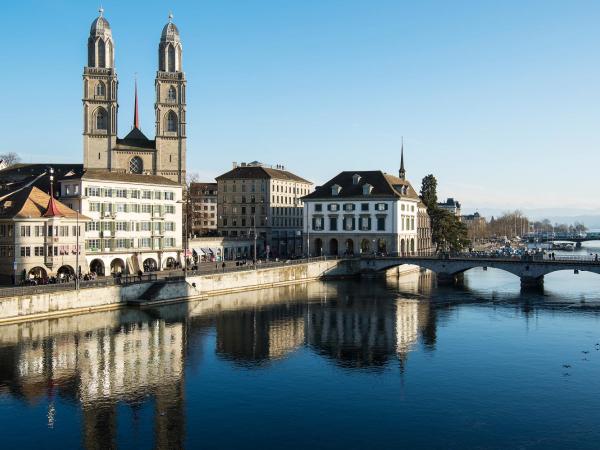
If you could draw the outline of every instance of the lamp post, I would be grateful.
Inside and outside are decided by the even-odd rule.
[[[81,206],[81,201],[78,206],[78,208],[76,212],[76,265],[75,272],[76,270],[75,281],[75,286],[76,290],[79,290],[79,277],[80,273],[79,266],[79,254],[80,250],[79,245],[79,237],[80,233],[79,226],[79,210]]]

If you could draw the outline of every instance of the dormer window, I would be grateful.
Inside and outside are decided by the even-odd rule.
[[[358,185],[361,179],[361,176],[357,174],[354,174],[352,178],[353,182],[353,185]]]
[[[332,196],[338,196],[341,190],[341,186],[340,186],[336,184],[331,187],[331,192]]]
[[[372,191],[373,187],[373,186],[367,183],[368,184],[363,185],[362,189],[363,195],[370,195]]]

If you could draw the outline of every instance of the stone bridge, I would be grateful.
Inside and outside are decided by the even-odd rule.
[[[577,258],[551,260],[494,258],[464,257],[441,258],[436,256],[404,256],[400,257],[363,257],[360,261],[361,272],[364,273],[384,271],[397,266],[408,264],[431,270],[436,273],[439,284],[448,284],[456,282],[464,272],[470,269],[480,267],[485,269],[489,267],[506,271],[520,277],[522,287],[538,287],[543,286],[544,276],[555,271],[572,270],[576,273],[580,271],[586,271],[600,274],[600,262],[587,258],[575,259]]]

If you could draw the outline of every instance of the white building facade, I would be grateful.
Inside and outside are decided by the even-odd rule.
[[[99,275],[120,274],[136,274],[140,271],[147,272],[176,268],[184,263],[182,249],[182,186],[164,177],[149,175],[126,174],[89,169],[79,176],[75,175],[60,180],[60,191],[61,201],[70,207],[79,211],[90,219],[86,226],[84,237],[88,270]]]
[[[356,172],[342,172],[309,195],[303,198],[305,223],[304,230],[305,248],[311,256],[330,255],[343,256],[377,254],[416,254],[419,250],[418,227],[419,197],[407,180],[378,171],[358,171]]]

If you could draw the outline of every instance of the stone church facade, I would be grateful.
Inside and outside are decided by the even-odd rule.
[[[155,140],[148,139],[140,129],[137,107],[137,88],[136,95],[133,129],[123,138],[117,137],[118,103],[118,80],[114,63],[115,47],[111,28],[100,8],[100,15],[93,21],[88,40],[88,61],[83,73],[83,112],[84,168],[105,170],[121,173],[146,174],[163,176],[180,184],[185,183],[186,169],[186,81],[182,66],[182,45],[178,29],[172,21],[172,15],[163,29],[158,48],[158,68],[155,81]]]

